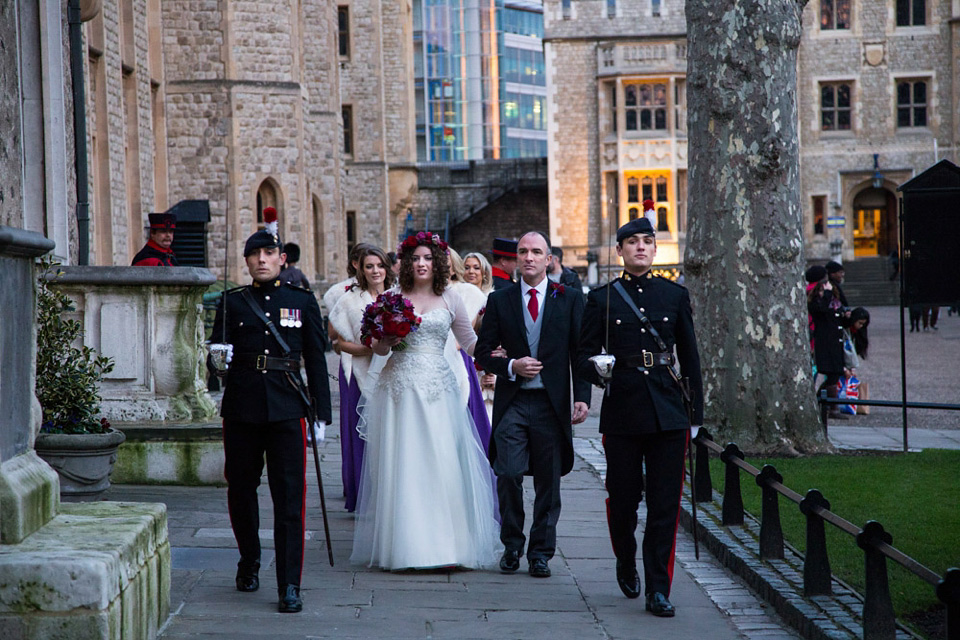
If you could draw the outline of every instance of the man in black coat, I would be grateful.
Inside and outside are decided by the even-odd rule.
[[[311,292],[282,282],[279,276],[284,254],[275,229],[257,231],[247,241],[243,252],[254,283],[226,292],[226,331],[223,322],[224,302],[218,307],[211,342],[233,346],[221,408],[229,514],[240,554],[236,579],[236,589],[246,592],[258,590],[261,549],[259,537],[259,510],[257,494],[266,455],[270,491],[274,507],[274,539],[280,612],[299,612],[302,608],[300,589],[304,541],[306,442],[307,409],[298,388],[302,357],[308,378],[308,393],[314,399],[318,422],[331,422],[331,403],[325,357],[325,342],[319,305]],[[290,352],[286,352],[265,320],[269,320]]]
[[[554,246],[551,251],[552,257],[548,266],[547,274],[549,279],[554,282],[558,282],[577,291],[582,292],[583,288],[581,279],[575,271],[563,265],[563,252],[562,248]]]
[[[524,474],[533,475],[535,494],[534,510],[527,551],[530,576],[543,578],[551,576],[548,561],[555,555],[556,527],[560,513],[560,478],[571,470],[573,465],[572,425],[585,420],[590,398],[590,385],[573,374],[574,402],[571,416],[571,371],[577,351],[583,307],[583,294],[549,282],[545,273],[550,249],[547,235],[531,231],[520,238],[517,249],[522,280],[510,287],[490,293],[475,353],[477,362],[487,371],[497,376],[489,457],[497,477],[497,489],[501,518],[501,539],[505,550],[500,562],[501,572],[515,573],[524,550],[524,515],[522,483]],[[499,345],[506,353],[506,357],[495,357],[491,354]]]
[[[655,232],[649,220],[640,217],[619,228],[617,235],[617,251],[624,261],[624,272],[619,279],[588,294],[577,362],[579,375],[597,385],[608,384],[601,410],[600,425],[607,464],[608,523],[617,566],[617,581],[627,598],[639,598],[641,585],[636,568],[636,546],[637,509],[646,489],[647,516],[642,553],[646,586],[646,608],[656,616],[671,617],[676,612],[669,599],[673,571],[675,542],[684,473],[684,459],[692,424],[685,408],[681,389],[668,370],[674,360],[674,346],[681,376],[688,378],[693,400],[693,425],[696,430],[703,422],[702,378],[689,294],[685,288],[649,272],[656,252]],[[617,359],[609,378],[602,377],[591,359],[603,350]]]

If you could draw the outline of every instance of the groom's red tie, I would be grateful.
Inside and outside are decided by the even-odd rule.
[[[529,291],[529,299],[527,307],[531,316],[533,322],[537,322],[539,307],[536,296],[538,290],[532,287]]]

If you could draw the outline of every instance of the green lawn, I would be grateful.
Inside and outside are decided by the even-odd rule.
[[[784,478],[783,484],[803,495],[811,488],[819,489],[831,505],[831,511],[860,527],[870,520],[878,520],[892,536],[894,546],[942,576],[947,568],[960,566],[960,451],[926,450],[918,453],[866,456],[837,455],[794,458],[747,458],[747,462],[759,468],[766,464],[773,464]],[[891,593],[896,614],[900,617],[928,609],[939,602],[932,587],[888,559]],[[827,523],[827,543],[832,572],[862,593],[864,589],[864,555],[851,536]],[[796,504],[782,496],[779,501],[783,531],[787,540],[801,551],[805,549],[805,520]],[[760,488],[742,471],[741,484],[745,509],[756,516],[760,514]],[[724,464],[717,458],[711,457],[711,473],[715,489],[723,491]]]

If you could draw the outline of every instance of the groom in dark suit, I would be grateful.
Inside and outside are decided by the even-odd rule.
[[[560,477],[568,473],[573,467],[572,426],[586,419],[590,396],[590,385],[573,374],[574,402],[571,416],[571,374],[577,352],[584,304],[582,293],[548,281],[546,270],[551,252],[549,240],[544,233],[533,231],[521,236],[517,249],[521,281],[490,294],[475,352],[477,362],[487,371],[497,375],[489,458],[496,474],[501,520],[501,540],[505,548],[500,564],[501,572],[512,573],[518,569],[525,541],[522,484],[524,475],[533,475],[535,494],[534,511],[527,549],[530,576],[550,577],[548,562],[555,552],[557,524],[560,512]],[[496,357],[491,354],[499,346],[506,352],[506,357]]]

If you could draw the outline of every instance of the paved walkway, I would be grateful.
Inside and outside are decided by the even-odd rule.
[[[226,509],[225,488],[113,486],[107,499],[166,502],[173,561],[171,608],[173,615],[160,637],[169,639],[210,638],[291,640],[309,638],[430,638],[617,639],[660,640],[670,636],[681,638],[793,640],[799,637],[745,586],[728,574],[707,552],[695,561],[691,538],[681,530],[678,543],[678,563],[671,597],[679,612],[675,619],[658,619],[643,611],[643,600],[626,600],[617,587],[605,519],[605,493],[598,472],[581,457],[563,483],[563,510],[558,529],[558,552],[551,562],[552,578],[538,581],[523,573],[502,576],[498,571],[392,573],[350,566],[348,559],[352,545],[353,515],[342,511],[339,441],[332,439],[324,443],[321,454],[336,567],[328,566],[315,477],[309,480],[306,560],[303,578],[304,612],[294,615],[277,613],[273,570],[271,505],[265,481],[260,490],[264,551],[261,590],[251,594],[238,593],[233,585],[237,555]]]

